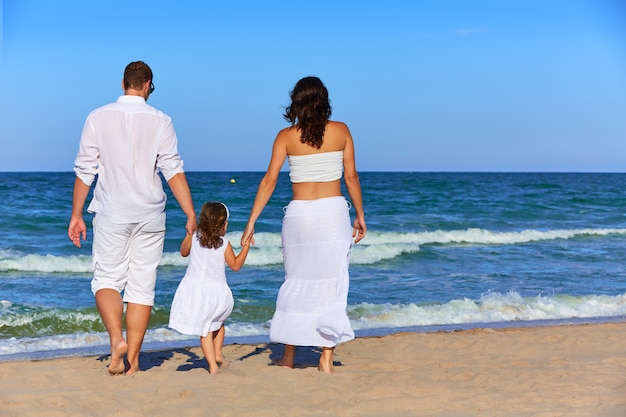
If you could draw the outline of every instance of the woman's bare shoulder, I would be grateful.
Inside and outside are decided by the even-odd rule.
[[[296,129],[292,127],[288,127],[279,131],[276,136],[275,140],[275,144],[282,144],[286,146],[287,144],[291,142],[297,133],[295,131]]]
[[[299,130],[294,126],[290,126],[280,130],[277,135],[277,137],[279,137],[283,139],[287,139],[300,136]]]
[[[327,130],[347,131],[348,131],[348,126],[344,122],[336,121],[332,121],[332,120],[327,123]]]
[[[336,121],[329,121],[326,130],[324,139],[324,143],[326,151],[339,150],[343,150],[347,144],[351,139],[350,131],[345,123]]]

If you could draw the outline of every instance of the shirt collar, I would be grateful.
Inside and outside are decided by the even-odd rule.
[[[141,103],[145,103],[146,101],[143,97],[139,96],[129,95],[123,95],[119,97],[117,101],[120,102],[126,102]]]

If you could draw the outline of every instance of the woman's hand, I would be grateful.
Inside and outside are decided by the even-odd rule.
[[[254,235],[254,225],[252,224],[248,224],[245,229],[240,242],[242,248],[246,244],[253,245],[255,244]]]
[[[355,243],[357,243],[365,237],[367,229],[364,219],[360,219],[356,218],[354,222],[353,231],[352,237],[355,238]]]

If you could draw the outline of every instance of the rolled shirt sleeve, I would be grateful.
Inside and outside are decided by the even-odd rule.
[[[89,186],[91,186],[97,174],[99,152],[92,118],[90,114],[87,119],[84,125],[78,151],[74,165],[74,171],[77,177],[84,183]]]
[[[170,116],[166,116],[162,133],[162,139],[158,150],[157,161],[157,167],[167,181],[177,174],[185,172],[183,168],[184,163],[178,152],[177,143],[177,137]]]

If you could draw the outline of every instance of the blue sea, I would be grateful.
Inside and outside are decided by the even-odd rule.
[[[590,173],[452,173],[362,172],[361,178],[368,229],[367,237],[352,249],[348,314],[358,337],[405,331],[448,331],[481,327],[509,327],[626,320],[626,174]],[[74,177],[72,172],[46,173],[0,173],[0,360],[109,353],[108,337],[98,315],[90,289],[91,269],[91,228],[83,248],[74,248],[67,236]],[[268,342],[269,323],[283,276],[280,232],[282,215],[291,193],[287,173],[282,173],[279,185],[257,224],[256,241],[241,272],[226,271],[236,306],[226,326],[227,343]],[[167,328],[171,300],[188,262],[177,253],[184,232],[185,218],[168,188],[168,216],[165,249],[158,273],[156,302],[143,350],[198,345],[198,341]],[[238,252],[238,244],[262,173],[224,172],[189,172],[188,177],[197,210],[207,199],[225,201],[231,212],[228,236]],[[85,215],[90,227],[91,215]]]

